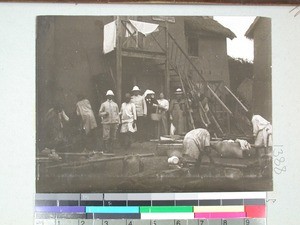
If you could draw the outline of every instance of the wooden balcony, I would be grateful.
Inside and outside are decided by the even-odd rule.
[[[162,52],[152,51],[145,50],[141,49],[129,48],[122,48],[122,56],[136,58],[152,59],[157,60],[166,60],[166,54]]]

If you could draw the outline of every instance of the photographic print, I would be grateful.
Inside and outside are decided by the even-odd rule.
[[[38,16],[36,20],[36,138],[36,193],[140,192],[192,192],[241,191],[269,191],[273,189],[272,174],[272,100],[271,19],[263,17],[210,16]]]

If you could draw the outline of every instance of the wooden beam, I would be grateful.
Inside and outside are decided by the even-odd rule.
[[[169,59],[169,46],[168,29],[168,23],[166,20],[165,25],[166,25],[165,32],[165,47],[166,51],[165,52],[166,56],[165,65],[165,91],[166,99],[169,99],[170,97],[170,73],[169,68],[170,70]]]
[[[121,41],[122,34],[121,25],[121,21],[119,16],[117,16],[116,21],[116,100],[119,106],[121,104],[122,94],[122,45],[122,39]]]
[[[133,156],[142,157],[140,158],[148,157],[152,157],[156,155],[153,153],[149,153],[147,154],[140,154],[132,155],[118,156],[105,158],[91,159],[93,160],[88,159],[83,161],[77,161],[68,163],[64,163],[51,166],[46,167],[49,168],[56,168],[69,167],[73,167],[85,165],[91,165],[95,163],[101,163],[111,161],[122,160],[128,157]]]
[[[223,107],[232,117],[233,113],[231,111],[225,104],[217,95],[208,84],[206,85],[210,91],[213,95]]]
[[[216,119],[214,115],[210,109],[209,111],[214,122],[217,127],[218,128],[222,135],[224,135],[224,133],[220,125]]]
[[[122,56],[128,57],[139,58],[149,59],[162,60],[166,60],[166,57],[164,53],[156,52],[151,52],[132,50],[126,49],[122,49]]]
[[[234,98],[245,111],[248,112],[248,110],[244,104],[238,99],[236,95],[234,95],[234,93],[226,86],[224,86],[225,88]]]

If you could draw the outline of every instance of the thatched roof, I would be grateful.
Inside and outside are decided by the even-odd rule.
[[[210,17],[201,16],[197,17],[198,16],[193,16],[191,17],[186,17],[185,20],[185,24],[186,28],[190,30],[203,31],[212,33],[226,37],[232,39],[236,38],[236,35],[229,29],[225,27],[219,23],[215,20],[214,20]]]
[[[256,17],[255,19],[248,29],[245,34],[245,38],[246,37],[251,40],[253,39],[253,32],[255,28],[261,17]]]

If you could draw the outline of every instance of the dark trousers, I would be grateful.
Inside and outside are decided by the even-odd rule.
[[[145,137],[147,141],[151,140],[152,139],[157,139],[159,135],[159,122],[157,121],[152,120],[150,116],[147,116],[145,120],[145,126],[144,124],[145,130]]]
[[[94,129],[92,130],[87,134],[86,135],[84,131],[82,132],[83,144],[84,148],[86,148],[86,150],[91,151],[96,149],[96,130]]]
[[[120,138],[121,136],[120,140],[121,142],[121,146],[124,146],[125,149],[128,149],[131,145],[132,138],[132,134],[131,132],[128,132],[124,133],[120,133]]]
[[[145,140],[145,120],[146,118],[142,116],[138,116],[137,119],[136,123],[137,127],[137,132],[135,133],[135,137],[136,141],[140,141],[140,142]]]

